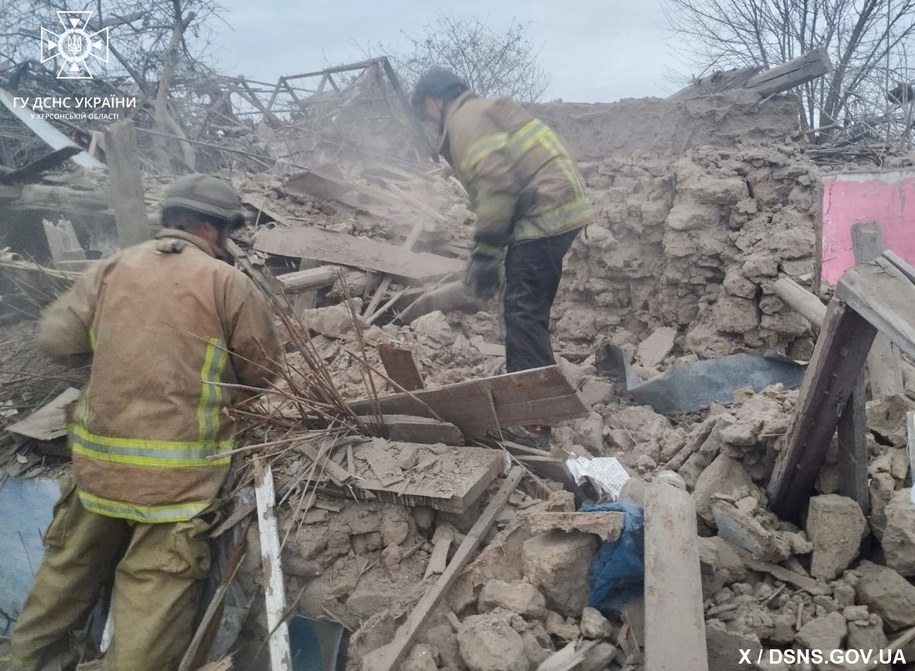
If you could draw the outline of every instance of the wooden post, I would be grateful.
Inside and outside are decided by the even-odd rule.
[[[864,376],[859,374],[849,399],[842,412],[837,425],[839,454],[838,462],[839,474],[839,493],[858,502],[865,516],[869,515],[870,505],[867,465],[868,458]]]
[[[695,506],[689,494],[674,485],[657,481],[649,486],[645,516],[645,668],[654,671],[708,671],[708,661],[698,543],[697,520]]]
[[[275,510],[275,492],[271,466],[263,467],[258,457],[254,457],[255,485],[259,531],[265,582],[264,588],[265,592],[271,671],[292,671],[291,652],[288,625],[285,620],[287,615],[278,528]]]
[[[115,216],[119,244],[122,249],[149,239],[149,232],[145,199],[136,140],[136,130],[133,122],[129,118],[112,123],[105,131],[106,152],[108,165],[108,199]]]
[[[897,350],[885,335],[878,333],[871,347],[867,362],[868,379],[872,398],[877,399],[904,392],[904,386],[899,354]],[[854,256],[856,264],[871,263],[882,254],[885,248],[884,238],[880,224],[876,222],[856,222],[851,229]]]
[[[843,410],[854,389],[876,331],[874,327],[841,300],[835,297],[828,307],[826,317],[799,394],[794,417],[787,433],[767,489],[772,511],[784,519],[799,519],[805,508]]]

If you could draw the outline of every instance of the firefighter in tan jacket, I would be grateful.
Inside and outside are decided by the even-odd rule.
[[[114,638],[104,666],[119,671],[174,671],[190,641],[200,582],[209,572],[210,556],[205,534],[213,520],[212,508],[228,471],[235,427],[225,411],[237,401],[238,386],[266,387],[276,372],[280,351],[268,305],[249,278],[219,258],[230,227],[241,222],[240,197],[226,181],[200,174],[181,177],[168,188],[162,214],[163,229],[155,239],[132,247],[96,264],[47,310],[40,324],[39,345],[50,354],[63,357],[92,354],[90,379],[71,415],[69,434],[75,478],[64,486],[45,540],[47,550],[13,634],[11,646],[12,669],[32,671],[66,654],[69,633],[82,628],[103,587],[113,583]]]
[[[423,75],[414,88],[412,105],[419,117],[437,124],[442,140],[440,150],[469,194],[477,219],[472,254],[465,280],[466,287],[479,298],[488,299],[499,290],[499,271],[504,259],[505,287],[503,302],[507,372],[511,372],[555,364],[549,334],[550,311],[561,278],[563,258],[577,234],[591,219],[591,208],[579,170],[561,139],[554,131],[515,102],[506,98],[488,99],[475,95],[461,78],[449,71],[437,68]]]

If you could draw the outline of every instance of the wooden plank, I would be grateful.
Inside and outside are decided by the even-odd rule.
[[[37,117],[31,108],[14,106],[13,97],[4,89],[0,88],[0,102],[27,127],[55,150],[65,147],[72,147],[76,146],[70,139],[46,120]],[[84,151],[72,156],[73,161],[85,169],[102,169],[104,165]]]
[[[150,237],[143,185],[136,139],[136,130],[132,120],[124,119],[111,124],[105,129],[106,156],[110,169],[108,175],[108,199],[115,214],[119,245],[122,249],[144,241]]]
[[[387,274],[418,280],[434,279],[463,269],[463,261],[423,252],[412,252],[401,247],[352,236],[343,233],[308,227],[263,229],[254,235],[254,248],[260,251],[283,256],[299,257],[382,272]]]
[[[27,181],[37,176],[41,173],[52,168],[83,151],[80,147],[73,145],[61,147],[19,168],[0,176],[0,184],[12,184]]]
[[[787,91],[826,74],[832,69],[826,49],[820,48],[811,51],[781,65],[759,73],[749,80],[745,87],[754,90],[764,97]]]
[[[862,264],[848,270],[841,278],[836,289],[836,296],[840,298],[887,337],[909,356],[915,358],[915,312],[912,308],[915,303],[915,287],[900,270],[881,257],[872,264]]]
[[[271,671],[292,671],[291,655],[288,625],[285,621],[287,615],[278,527],[275,511],[275,492],[271,466],[262,466],[259,456],[253,458],[255,474],[255,490],[257,505],[259,533],[265,582],[264,585]]]
[[[398,669],[411,648],[417,634],[433,609],[454,583],[464,567],[476,551],[523,476],[523,469],[515,467],[508,475],[491,501],[462,541],[445,571],[439,578],[434,585],[419,601],[396,633],[394,639],[388,644],[366,656],[363,661],[363,668],[367,671],[392,671]]]
[[[422,377],[419,371],[412,352],[409,348],[390,342],[382,342],[377,347],[382,363],[388,376],[396,383],[406,391],[414,391],[425,387]]]
[[[876,331],[871,325],[841,300],[833,299],[828,308],[824,327],[821,331],[795,406],[795,413],[778,456],[768,487],[771,510],[784,519],[797,520],[804,511],[843,408],[853,390]]]
[[[447,385],[441,387],[379,397],[378,404],[382,413],[432,417],[430,409],[442,419],[456,425],[466,436],[475,437],[505,427],[552,423],[587,416],[588,410],[557,365]],[[349,404],[355,413],[365,415],[375,412],[372,400],[364,399]],[[492,404],[489,397],[492,393]]]
[[[904,387],[899,355],[885,335],[877,333],[868,356],[867,369],[872,398],[877,399],[897,394],[903,393]],[[873,262],[881,255],[885,248],[884,238],[881,226],[878,222],[855,222],[851,228],[853,252],[856,264]]]
[[[867,464],[868,460],[864,376],[859,374],[850,397],[843,410],[838,423],[838,459],[839,481],[838,490],[841,495],[851,498],[858,502],[865,516],[869,515],[870,505]]]
[[[903,259],[890,250],[884,250],[882,256],[894,266],[911,282],[915,285],[915,268]]]
[[[868,378],[872,399],[879,399],[898,394],[904,393],[904,381],[899,350],[885,335],[878,333],[870,350],[867,361]]]
[[[67,435],[67,408],[78,400],[80,391],[72,387],[67,389],[47,404],[37,410],[24,419],[6,427],[6,431],[42,441],[50,441]]]
[[[676,486],[662,482],[649,484],[645,514],[645,668],[654,671],[708,670],[708,664],[695,506],[689,494]]]

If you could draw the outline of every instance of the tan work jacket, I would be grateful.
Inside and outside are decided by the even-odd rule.
[[[94,513],[144,522],[170,522],[191,519],[212,504],[228,471],[235,427],[226,412],[239,392],[223,383],[265,387],[276,372],[280,351],[269,307],[251,280],[233,267],[217,259],[215,249],[204,239],[181,231],[166,229],[154,240],[141,243],[95,265],[46,311],[40,323],[39,345],[53,356],[93,355],[89,381],[71,415],[69,438],[83,506]]]
[[[466,92],[451,102],[446,111],[445,127],[440,151],[450,163],[470,196],[477,217],[474,254],[497,256],[506,245],[560,234],[586,225],[593,217],[580,172],[564,143],[554,131],[515,102],[506,98],[488,99]]]

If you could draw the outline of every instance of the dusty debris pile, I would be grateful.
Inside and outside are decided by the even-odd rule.
[[[368,142],[379,157],[389,149],[351,133],[353,122],[324,112],[349,99],[355,115],[364,103],[377,111],[384,64],[375,62],[341,91],[296,103],[288,118],[249,131],[278,161],[265,171],[224,169],[243,196],[250,220],[231,250],[237,264],[274,297],[278,323],[286,336],[286,371],[272,394],[256,399],[242,414],[253,426],[240,453],[227,529],[248,543],[235,601],[245,622],[236,646],[235,668],[267,669],[268,616],[259,594],[266,548],[252,524],[253,457],[272,468],[287,604],[298,615],[342,623],[348,641],[347,670],[446,671],[623,670],[650,668],[652,655],[687,637],[711,670],[737,669],[741,650],[898,649],[915,658],[915,537],[905,414],[915,408],[911,391],[858,403],[865,486],[850,497],[847,437],[831,441],[800,506],[787,507],[772,483],[785,459],[796,453],[796,433],[811,404],[808,392],[777,383],[745,387],[687,412],[666,412],[634,401],[629,382],[607,376],[602,363],[609,345],[643,382],[660,382],[686,365],[762,347],[810,364],[808,385],[824,377],[813,351],[818,329],[776,293],[775,281],[786,276],[807,287],[817,279],[817,170],[805,153],[793,99],[737,91],[684,101],[643,100],[591,106],[549,104],[537,109],[577,153],[598,216],[572,247],[553,315],[558,366],[506,376],[497,303],[467,305],[439,299],[460,277],[473,221],[463,193],[444,168],[425,161],[413,146],[388,162],[350,152]],[[83,252],[109,253],[118,239],[101,181],[54,174],[0,193],[2,246],[38,260],[3,258],[0,268],[18,283],[5,288],[4,299],[29,286],[38,305],[72,280],[81,263],[32,233],[42,219],[65,217]],[[627,532],[624,511],[581,512],[593,483],[575,481],[566,464],[567,459],[616,458],[630,477],[619,501],[645,508],[645,597],[604,613],[588,605],[594,556]],[[6,328],[15,346],[2,356],[4,429],[70,385],[81,381],[60,369],[13,371],[34,344],[31,325]],[[13,475],[41,470],[35,442],[5,431],[1,464]],[[548,452],[513,442],[505,428],[553,423]],[[671,637],[645,626],[658,611],[658,593],[697,617],[671,620]],[[682,536],[696,566],[650,534],[664,522]],[[145,205],[156,206],[168,177],[143,174]],[[660,507],[652,492],[679,484],[690,493]],[[415,132],[392,112],[385,122],[402,138]],[[687,567],[682,575],[655,570],[666,558]],[[771,662],[762,669],[803,668]]]

